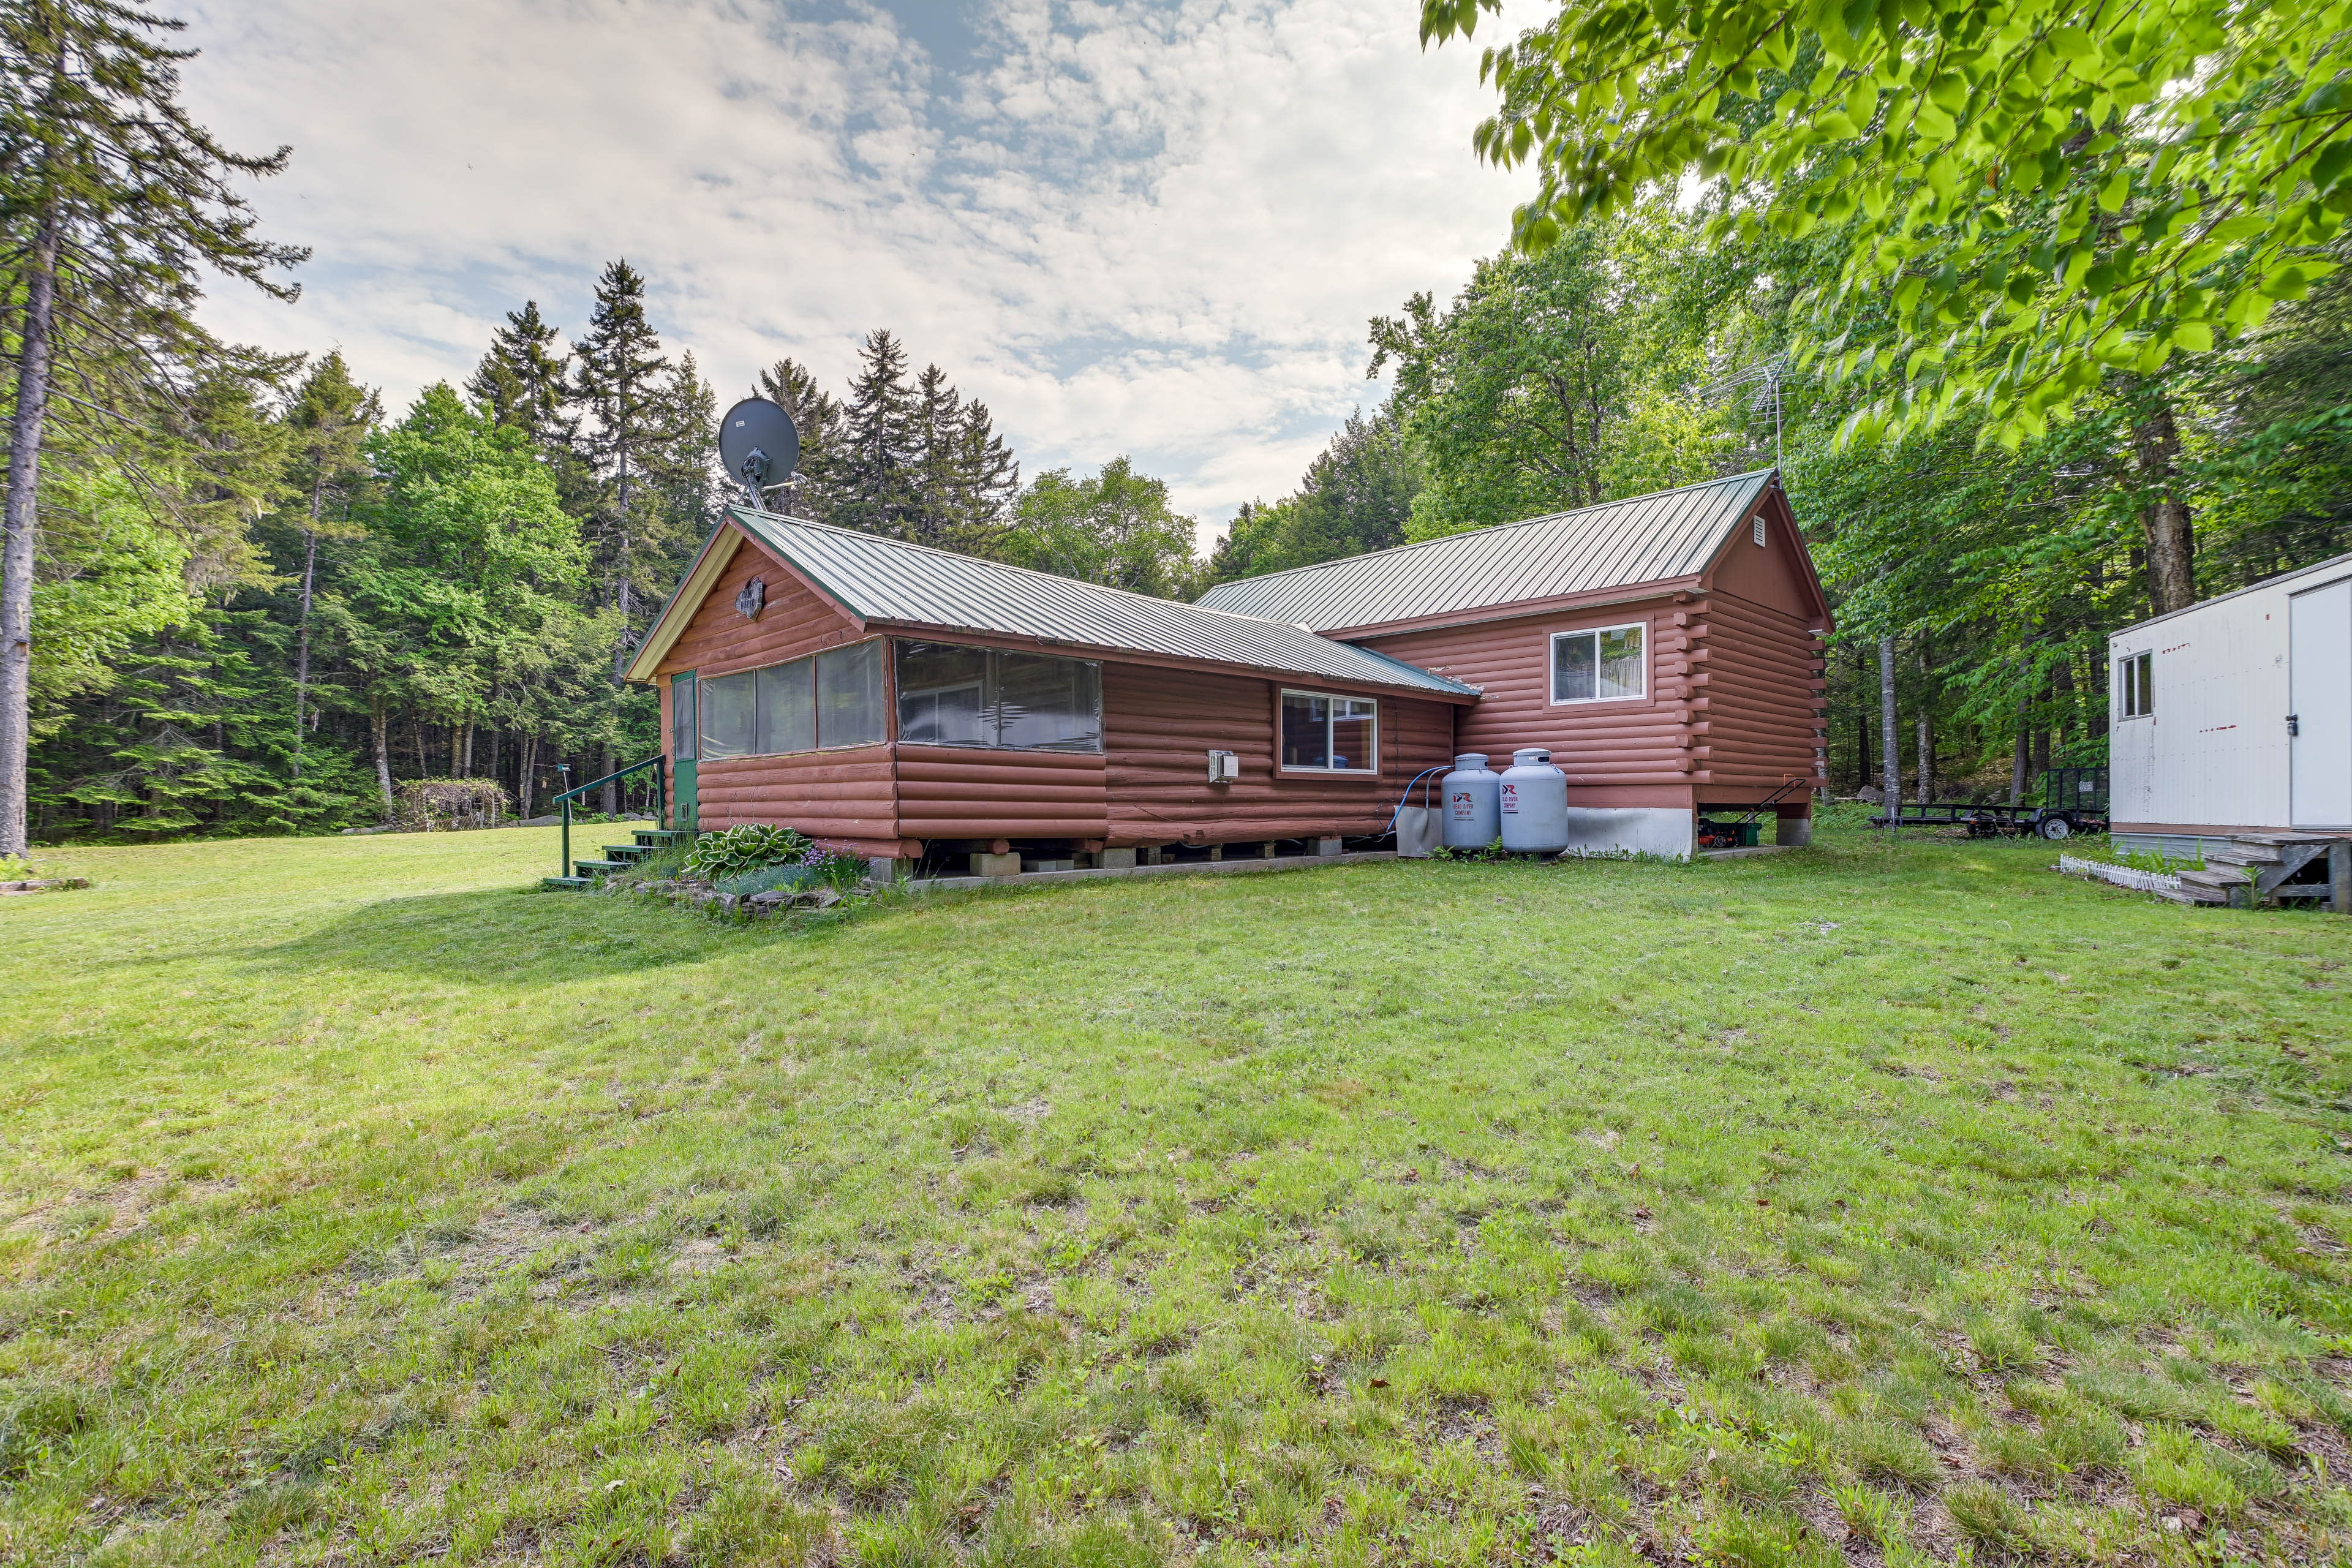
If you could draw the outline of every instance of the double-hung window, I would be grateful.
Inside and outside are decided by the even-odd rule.
[[[2137,653],[2118,659],[2119,709],[2121,717],[2127,719],[2152,715],[2153,710],[2152,691],[2152,650]]]
[[[1643,698],[1646,694],[1646,626],[1639,624],[1557,633],[1551,638],[1551,703],[1561,704]]]
[[[1377,773],[1377,703],[1374,700],[1285,689],[1281,695],[1281,766],[1285,772]]]

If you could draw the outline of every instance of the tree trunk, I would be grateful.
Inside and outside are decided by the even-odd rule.
[[[38,470],[51,379],[58,226],[54,212],[44,216],[30,256],[19,349],[19,371],[10,435],[8,483],[5,505],[5,537],[0,537],[0,856],[24,856],[27,850],[30,654],[33,583],[38,516]]]
[[[1933,769],[1934,747],[1931,720],[1924,705],[1916,715],[1916,798],[1923,809],[1934,799],[1934,779]]]
[[[395,809],[395,802],[389,762],[388,716],[384,703],[379,699],[372,703],[371,717],[378,782],[388,820]]]
[[[1899,749],[1899,733],[1895,679],[1895,638],[1886,636],[1879,640],[1881,716],[1885,804],[1889,813],[1899,814],[1902,798]]]
[[[323,498],[324,479],[322,470],[315,479],[309,510],[310,526],[304,530],[306,550],[299,600],[296,686],[296,721],[291,770],[295,777],[300,777],[303,733],[307,714],[307,696],[310,654],[308,622],[312,607],[318,523]]]
[[[2140,481],[2157,496],[2142,511],[2150,599],[2154,613],[2161,615],[2187,607],[2196,600],[2193,572],[2194,542],[2189,509],[2179,494],[2176,466],[2180,443],[2169,406],[2159,403],[2135,426],[2134,438]]]
[[[527,820],[531,815],[532,789],[538,739],[535,734],[527,734],[521,741],[518,765],[517,790],[519,815]]]
[[[2027,773],[2029,741],[2028,737],[2027,718],[2030,709],[2030,699],[2021,699],[2015,727],[2011,779],[2008,803],[2012,806],[2021,804]]]
[[[1934,799],[1934,742],[1931,713],[1932,704],[1926,694],[1932,694],[1936,685],[1930,637],[1924,630],[1919,636],[1919,652],[1923,673],[1927,677],[1916,717],[1916,798],[1923,808]]]
[[[431,777],[425,736],[420,719],[413,715],[412,720],[413,741],[418,762],[418,775],[420,779]]]
[[[608,816],[617,815],[619,810],[619,785],[615,783],[608,782],[602,786],[600,808]],[[602,754],[601,774],[609,775],[618,768],[614,753],[608,750]]]

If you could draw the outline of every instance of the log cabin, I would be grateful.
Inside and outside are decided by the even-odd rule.
[[[1700,816],[1769,809],[1780,843],[1810,843],[1811,797],[1822,776],[1829,605],[1776,470],[1764,470],[1222,584],[1203,595],[1202,605],[1295,624],[1475,687],[1480,700],[1459,710],[1454,748],[1506,759],[1517,748],[1546,747],[1567,777],[1573,847],[1689,856]]]
[[[1690,854],[1696,811],[1764,805],[1780,817],[1781,841],[1803,841],[1819,762],[1826,605],[1776,474],[1763,472],[1222,585],[1193,605],[1167,601],[747,508],[730,510],[638,648],[627,674],[659,689],[675,826],[708,830],[749,822],[785,824],[907,872],[1148,863],[1380,838],[1409,782],[1464,752],[1548,746],[1567,773],[1581,847]]]

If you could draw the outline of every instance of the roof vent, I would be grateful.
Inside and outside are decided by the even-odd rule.
[[[1766,545],[1766,521],[1760,513],[1754,518],[1752,527],[1754,543],[1759,547]]]

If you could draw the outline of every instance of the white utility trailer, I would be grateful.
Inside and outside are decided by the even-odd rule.
[[[2231,845],[2253,835],[2352,835],[2352,555],[2345,555],[2135,625],[2110,637],[2110,792],[2112,829],[2116,847],[2181,857],[2231,858]]]

